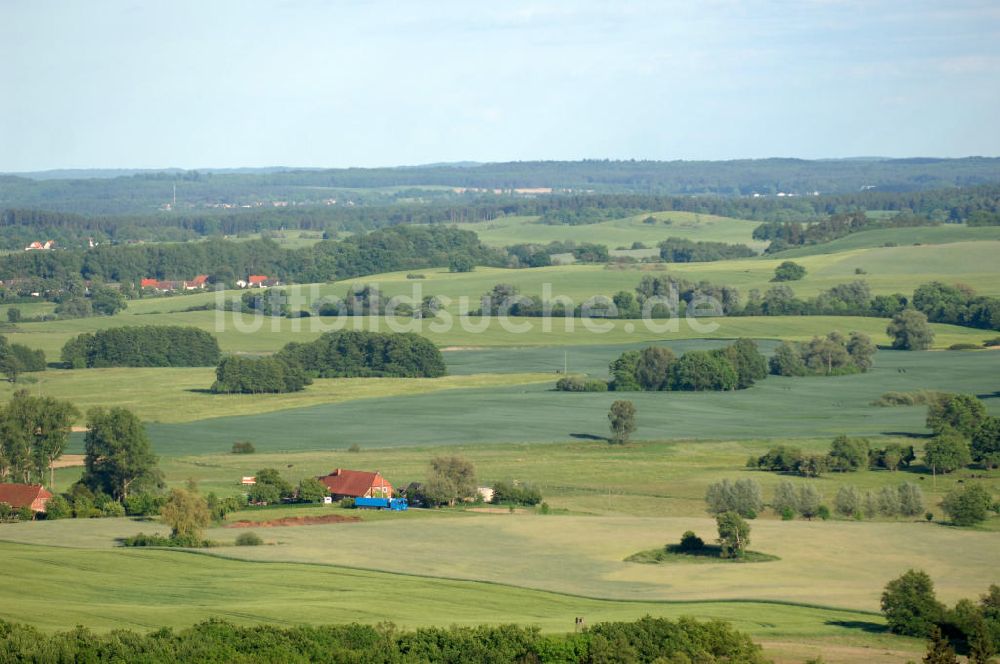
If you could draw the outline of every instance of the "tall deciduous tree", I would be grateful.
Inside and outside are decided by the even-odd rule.
[[[627,442],[630,436],[636,429],[636,409],[633,403],[627,400],[616,400],[612,405],[608,414],[609,424],[612,436],[611,442],[618,444],[623,444]]]
[[[120,500],[126,499],[131,486],[138,480],[156,475],[157,458],[153,452],[143,424],[135,414],[124,408],[117,407],[112,409],[94,408],[87,412],[87,433],[85,437],[85,469],[82,482],[94,490],[101,490]]]
[[[70,403],[49,397],[33,397],[25,390],[20,390],[15,393],[6,407],[0,411],[0,477],[9,474],[17,482],[44,482],[48,470],[50,485],[53,479],[51,464],[61,456],[67,444],[71,425],[78,412]]]
[[[737,512],[726,512],[716,517],[719,537],[718,541],[720,545],[722,557],[729,558],[742,557],[749,543],[750,526]]]
[[[172,528],[171,537],[189,545],[197,545],[201,539],[203,531],[209,524],[211,520],[211,515],[205,498],[193,490],[174,488],[170,493],[160,512],[163,522]]]
[[[929,636],[944,614],[944,608],[936,599],[933,583],[925,572],[911,569],[898,578],[891,581],[885,587],[881,600],[881,608],[891,631],[900,634],[922,637]]]
[[[927,316],[922,312],[912,309],[906,309],[893,317],[886,330],[887,334],[893,339],[892,348],[900,350],[924,350],[932,346],[934,338],[934,333],[927,321]]]

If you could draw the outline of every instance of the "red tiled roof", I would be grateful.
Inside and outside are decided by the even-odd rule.
[[[248,283],[252,284],[261,283],[268,280],[268,277],[264,275],[250,275],[248,278]]]
[[[391,491],[391,485],[382,478],[380,483],[375,481],[381,476],[378,472],[369,472],[339,469],[329,475],[318,478],[329,490],[331,494],[358,497],[362,497],[375,485],[386,485]]]
[[[156,288],[159,283],[157,279],[153,278],[143,278],[141,281],[141,287],[145,288],[149,287]]]
[[[53,494],[46,490],[43,486],[39,485],[15,484],[11,483],[0,483],[0,501],[8,504],[16,509],[25,506],[31,507],[34,502],[39,499],[46,499],[51,498]]]
[[[209,275],[197,275],[190,283],[193,285],[197,285],[199,286],[204,285],[207,281]]]

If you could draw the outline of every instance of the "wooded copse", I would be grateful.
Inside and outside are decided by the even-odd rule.
[[[379,333],[367,331],[338,331],[324,334],[313,342],[288,344],[272,357],[226,356],[218,365],[211,391],[218,393],[277,393],[299,391],[311,383],[313,378],[358,377],[438,377],[446,374],[446,368],[440,352],[431,341],[414,333]]]
[[[218,363],[220,354],[219,346],[215,337],[206,331],[194,327],[174,326],[123,326],[79,335],[67,341],[62,350],[61,360],[68,366],[74,368],[119,367],[180,367],[211,366]]]

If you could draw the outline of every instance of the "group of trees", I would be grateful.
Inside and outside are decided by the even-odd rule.
[[[325,334],[313,342],[303,343],[291,342],[275,355],[264,357],[228,356],[219,361],[211,391],[218,393],[278,393],[299,391],[311,383],[313,378],[354,377],[437,377],[445,375],[446,368],[440,352],[435,345],[425,338],[413,333],[384,333],[342,330]]]
[[[439,377],[446,374],[446,367],[441,353],[431,341],[414,333],[381,333],[369,331],[342,330],[324,334],[315,341],[307,343],[288,343],[275,357],[281,360],[298,363],[309,375],[323,378],[340,377]]]
[[[44,371],[47,367],[46,359],[43,350],[34,350],[21,344],[10,344],[5,336],[0,335],[0,371],[9,381],[16,382],[20,373]]]
[[[914,292],[911,305],[926,316],[930,322],[945,323],[983,329],[1000,330],[1000,298],[977,295],[972,288],[964,284],[950,285],[935,281],[919,286]]]
[[[575,633],[543,635],[537,627],[512,625],[459,627],[427,627],[413,631],[401,630],[389,623],[288,627],[269,625],[240,626],[216,619],[177,631],[165,628],[144,634],[121,629],[99,635],[82,627],[66,632],[43,632],[30,626],[0,621],[0,651],[17,661],[140,661],[152,664],[170,664],[181,661],[247,662],[252,661],[391,663],[405,661],[437,663],[468,661],[505,663],[555,661],[579,664],[616,661],[695,661],[711,664],[730,662],[764,664],[767,660],[749,635],[735,630],[729,623],[681,618],[675,621],[647,616],[633,622],[607,622],[595,624]]]
[[[744,389],[767,376],[767,362],[758,350],[755,342],[749,339],[740,339],[728,346],[708,351],[692,350],[678,358],[666,347],[648,347],[640,351],[627,351],[610,364],[609,371],[612,377],[608,388],[618,391],[663,391],[667,390],[692,391]]]
[[[850,472],[873,468],[883,468],[892,471],[909,466],[916,459],[912,445],[904,446],[898,443],[888,443],[884,448],[872,448],[866,438],[849,438],[841,434],[833,440],[827,454],[805,454],[798,446],[780,445],[769,449],[764,455],[750,457],[747,462],[747,467],[770,471],[795,473],[808,477],[816,477],[828,471],[841,472]]]
[[[51,464],[62,455],[68,443],[71,425],[79,413],[71,403],[49,397],[32,396],[25,390],[17,390],[5,406],[0,407],[0,480],[19,483],[51,483]]]
[[[927,444],[925,451],[925,461],[933,470],[947,473],[975,462],[987,469],[1000,466],[1000,418],[988,415],[984,403],[974,395],[941,393],[928,398],[926,425],[935,433],[935,438]]]
[[[726,513],[732,513],[746,519],[755,519],[767,506],[783,519],[789,520],[799,516],[808,519],[818,518],[828,519],[831,515],[829,507],[823,503],[823,495],[811,484],[802,484],[798,486],[787,480],[777,483],[771,500],[766,502],[759,483],[749,477],[733,481],[726,479],[708,485],[705,496],[706,508],[709,513],[717,516]],[[846,518],[872,518],[879,514],[889,517],[903,516],[912,517],[922,514],[924,509],[922,491],[913,483],[903,483],[896,487],[884,487],[879,491],[862,493],[853,487],[845,485],[839,489],[834,501],[836,513]]]
[[[668,263],[708,262],[752,257],[758,254],[744,244],[729,244],[720,242],[700,241],[694,241],[675,237],[671,237],[658,244],[660,259]]]
[[[294,486],[280,475],[279,471],[273,468],[265,468],[257,471],[255,478],[255,483],[248,492],[247,499],[250,504],[257,505],[265,505],[283,502],[294,502],[315,503],[322,502],[325,497],[329,495],[329,489],[316,478],[312,477],[303,478],[298,485]]]
[[[843,485],[837,491],[833,503],[836,513],[841,516],[858,520],[880,516],[892,518],[899,516],[914,517],[924,514],[924,503],[922,490],[915,483],[905,482],[894,487],[884,486],[877,491],[863,491],[851,485]]]
[[[846,337],[834,330],[825,337],[814,337],[811,341],[803,343],[784,341],[776,349],[769,362],[769,367],[772,374],[786,376],[825,375],[841,375],[868,371],[873,366],[873,357],[877,348],[868,336],[859,332],[852,332]]]
[[[837,213],[813,223],[804,224],[798,221],[770,222],[762,224],[754,229],[753,238],[757,240],[770,240],[766,253],[775,253],[797,246],[825,243],[853,233],[881,228],[895,228],[930,225],[938,222],[911,213],[895,215],[886,219],[874,219],[867,216],[863,210],[849,212]]]
[[[174,326],[124,326],[79,335],[67,341],[62,350],[61,359],[67,365],[73,368],[114,367],[175,367],[212,366],[219,362],[220,351],[216,338],[208,332],[194,327]]]
[[[407,493],[407,498],[416,503],[431,506],[452,506],[461,501],[471,501],[478,495],[475,466],[468,459],[455,455],[442,455],[431,459],[428,466],[426,481],[415,484]]]
[[[890,629],[893,633],[929,639],[928,653],[923,661],[935,664],[958,664],[954,649],[967,653],[970,664],[988,664],[1000,650],[1000,586],[992,585],[977,600],[961,599],[950,609],[937,599],[933,582],[926,572],[911,569],[899,577],[886,584],[881,599],[881,608]]]
[[[211,392],[219,394],[249,394],[282,393],[300,391],[313,382],[297,361],[283,356],[251,356],[229,355],[221,360],[216,369],[216,379],[210,388]]]

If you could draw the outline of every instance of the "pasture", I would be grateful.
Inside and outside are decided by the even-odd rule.
[[[647,213],[593,224],[574,225],[542,223],[536,216],[510,216],[484,222],[456,224],[459,229],[474,231],[485,245],[501,247],[521,243],[546,244],[553,241],[587,242],[607,245],[611,251],[621,246],[628,248],[635,242],[641,242],[653,248],[668,237],[677,237],[693,240],[745,244],[759,251],[768,243],[753,240],[752,233],[758,222],[719,216],[680,211]],[[651,216],[656,223],[644,223]]]
[[[864,655],[871,661],[903,662],[920,648],[919,642],[881,634],[881,617],[865,612],[764,602],[646,602],[601,600],[488,583],[426,578],[321,565],[247,562],[173,551],[91,551],[1,543],[0,547],[7,569],[20,580],[16,587],[7,583],[0,591],[0,618],[22,620],[53,631],[78,623],[97,629],[180,627],[215,616],[243,624],[265,622],[284,625],[390,621],[402,627],[518,623],[535,625],[548,632],[570,632],[575,616],[584,616],[588,623],[634,619],[645,615],[726,619],[766,644],[773,639],[776,654],[797,660],[831,650],[850,656]]]
[[[1000,353],[993,351],[951,351],[918,353],[879,351],[872,372],[838,377],[769,377],[749,389],[732,392],[567,393],[554,391],[555,374],[546,382],[349,401],[269,413],[216,418],[187,423],[149,425],[149,431],[161,454],[180,455],[228,450],[234,440],[256,440],[267,450],[332,450],[358,444],[367,447],[450,444],[455,445],[512,442],[540,442],[602,439],[608,435],[606,415],[612,401],[625,397],[638,408],[636,440],[738,439],[856,435],[924,435],[924,407],[880,408],[870,404],[885,392],[926,389],[969,392],[986,396],[994,395]],[[601,376],[620,350],[607,347],[590,355],[573,350],[572,371],[588,369]],[[506,357],[512,369],[562,364],[560,348],[529,356],[519,368],[513,349]],[[483,368],[505,362],[503,353],[480,354]],[[985,400],[992,413],[1000,412],[994,398]]]

